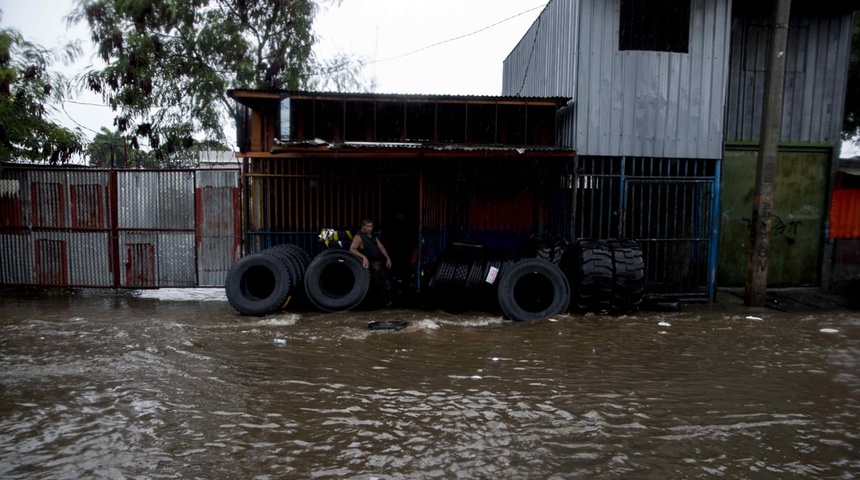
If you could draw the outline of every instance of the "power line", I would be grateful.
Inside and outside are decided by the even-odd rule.
[[[471,32],[434,43],[406,53],[392,57],[365,62],[358,62],[361,67],[365,66],[400,59],[423,51],[438,46],[475,35],[506,22],[535,10],[541,9],[545,8],[547,4],[543,4],[518,13],[487,26]],[[326,75],[339,72],[348,69],[348,64],[340,68],[326,70],[309,74],[311,76]]]
[[[526,66],[521,86],[516,96],[520,96],[525,86],[528,75],[531,65],[532,58],[540,31],[542,23],[542,18],[540,15],[537,20],[537,24],[528,60]]]
[[[374,63],[379,62],[384,62],[398,59],[441,45],[472,36],[518,17],[535,10],[544,8],[547,5],[545,4],[521,12],[509,17],[490,25],[466,34],[444,40],[400,55],[375,61]]]
[[[79,127],[90,131],[96,134],[101,133],[97,131],[83,125],[74,119],[68,112],[65,107],[65,105],[66,101],[64,101],[62,105],[62,109],[63,111],[69,119]],[[76,103],[74,102],[68,101],[71,103]]]
[[[96,106],[110,108],[110,106],[108,105],[89,102],[85,102],[69,100],[63,100],[63,103],[70,103],[79,105]]]

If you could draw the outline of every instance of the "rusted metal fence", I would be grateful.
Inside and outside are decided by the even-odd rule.
[[[241,254],[239,170],[116,170],[5,165],[0,172],[0,285],[136,288],[223,286],[229,268]]]

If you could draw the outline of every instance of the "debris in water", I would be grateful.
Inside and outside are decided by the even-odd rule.
[[[408,322],[396,321],[382,321],[378,322],[372,322],[367,325],[370,330],[389,330],[398,331],[404,329],[408,324]]]
[[[660,326],[668,327],[672,325],[668,322],[662,321],[657,324]]]
[[[763,319],[764,318],[753,316],[747,316],[746,319],[749,320],[762,321]]]
[[[558,320],[554,318],[549,318],[548,321],[550,322],[554,322],[552,323],[558,322]]]
[[[838,329],[828,328],[824,328],[820,329],[820,332],[825,333],[838,333],[839,331]]]
[[[279,338],[275,338],[274,340],[274,344],[277,346],[285,346],[287,342],[286,339]]]

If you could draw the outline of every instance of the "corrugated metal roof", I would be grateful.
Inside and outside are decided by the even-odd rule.
[[[246,98],[261,99],[273,99],[288,96],[295,98],[320,99],[355,100],[410,101],[438,101],[467,102],[472,101],[481,102],[546,103],[565,104],[571,99],[567,97],[553,97],[489,95],[457,94],[413,94],[326,92],[295,91],[287,90],[269,92],[259,90],[229,89],[227,95],[237,100]]]
[[[446,144],[430,144],[407,142],[398,143],[392,142],[350,142],[330,143],[320,139],[311,141],[289,142],[281,142],[277,141],[272,153],[287,151],[309,151],[366,150],[423,150],[443,153],[448,152],[453,154],[471,152],[497,152],[526,154],[527,153],[561,153],[574,154],[575,150],[565,147],[541,146],[482,145]]]

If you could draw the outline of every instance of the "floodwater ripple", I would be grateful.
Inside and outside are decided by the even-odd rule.
[[[78,292],[67,294],[10,294],[0,297],[0,474],[10,479],[142,478],[679,478],[723,476],[733,478],[849,478],[860,474],[860,421],[860,317],[851,312],[794,315],[767,311],[751,319],[742,313],[696,306],[670,314],[643,313],[624,317],[566,315],[530,323],[514,323],[488,313],[457,314],[406,310],[335,313],[295,312],[261,318],[239,317],[220,296],[203,293],[154,295]],[[399,332],[371,331],[366,324],[386,320],[408,321],[410,326]]]

